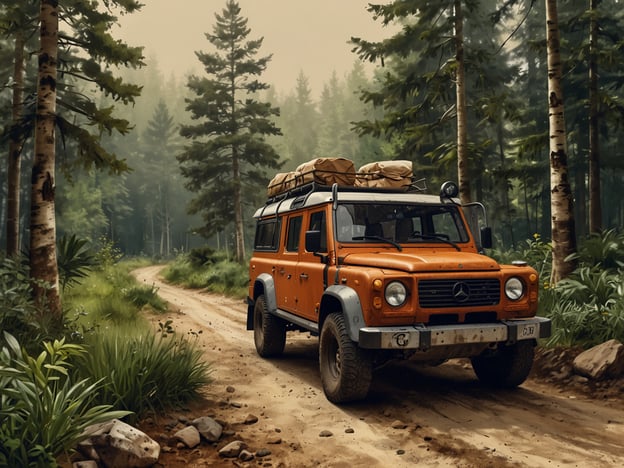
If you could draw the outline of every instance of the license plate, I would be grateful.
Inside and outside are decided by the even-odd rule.
[[[521,339],[538,338],[539,334],[539,328],[537,324],[526,324],[520,326],[518,330],[518,338]]]

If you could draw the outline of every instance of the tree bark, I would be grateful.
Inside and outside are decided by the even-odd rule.
[[[35,131],[35,145],[32,178],[30,235],[30,274],[33,281],[33,288],[36,302],[43,308],[47,309],[54,321],[61,321],[61,303],[59,293],[59,282],[56,252],[55,201],[55,135],[58,35],[58,0],[40,0],[40,43]]]
[[[597,7],[597,0],[590,0],[590,33],[589,46],[590,46],[589,57],[589,158],[589,229],[592,233],[602,231],[602,223],[601,189],[600,176],[600,159],[598,126],[599,122],[598,113],[598,67],[597,60],[598,48],[597,44],[598,36],[598,25],[595,15]]]
[[[569,276],[576,266],[574,261],[566,261],[567,257],[576,251],[575,226],[573,211],[573,200],[568,173],[568,163],[563,94],[561,79],[562,73],[562,66],[560,58],[560,45],[557,8],[557,0],[546,0],[547,47],[548,81],[550,152],[551,225],[553,251],[552,258],[551,284],[555,285],[560,280]]]
[[[463,20],[463,16],[461,6],[461,0],[455,0],[454,6],[455,14],[455,31],[456,53],[456,82],[457,132],[457,159],[458,175],[459,195],[462,203],[469,203],[471,200],[471,193],[467,141],[466,118],[465,72],[464,61]]]
[[[15,36],[14,66],[13,79],[12,108],[12,128],[10,132],[8,164],[7,168],[8,172],[7,177],[8,181],[7,196],[7,223],[6,227],[7,241],[7,256],[12,257],[19,255],[20,245],[20,231],[19,227],[20,211],[20,191],[21,157],[24,141],[23,137],[17,129],[22,115],[24,83],[25,68],[24,57],[25,40],[22,30],[17,30]]]

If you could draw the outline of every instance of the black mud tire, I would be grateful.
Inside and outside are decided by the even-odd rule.
[[[254,341],[257,352],[263,358],[276,357],[282,354],[285,348],[286,336],[286,324],[284,320],[272,314],[268,311],[264,295],[260,295],[256,299],[254,307],[253,327],[254,333]]]
[[[502,346],[494,353],[477,356],[471,359],[473,369],[479,380],[489,386],[500,388],[513,388],[522,384],[528,376],[532,368],[534,357],[534,349],[535,343],[531,340],[523,340],[509,346]]]
[[[334,403],[344,403],[365,399],[368,393],[372,378],[372,362],[368,351],[360,348],[349,337],[346,329],[345,320],[342,313],[332,313],[326,319],[321,330],[319,346],[319,359],[321,380],[324,392],[328,400]]]

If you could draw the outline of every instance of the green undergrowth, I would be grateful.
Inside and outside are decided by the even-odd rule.
[[[135,325],[144,320],[143,316],[137,312],[144,310],[160,313],[167,311],[167,304],[158,295],[158,289],[153,285],[146,285],[138,284],[130,272],[139,267],[149,265],[149,260],[133,259],[94,270],[79,284],[66,291],[63,298],[68,317],[84,327],[91,327],[97,324],[130,325]]]
[[[195,249],[186,254],[179,256],[164,269],[162,273],[164,278],[171,283],[194,289],[205,289],[211,292],[222,294],[238,298],[246,297],[248,290],[248,270],[247,264],[241,265],[231,260],[226,253],[221,251],[215,252],[208,248]]]

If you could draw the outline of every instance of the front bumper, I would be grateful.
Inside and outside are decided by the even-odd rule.
[[[494,323],[476,324],[464,324],[425,326],[375,327],[364,327],[359,330],[359,346],[368,349],[411,349],[426,350],[434,347],[459,345],[479,343],[496,343],[500,342],[511,343],[521,340],[548,338],[551,334],[551,323],[550,319],[538,317],[528,319],[508,320]]]

